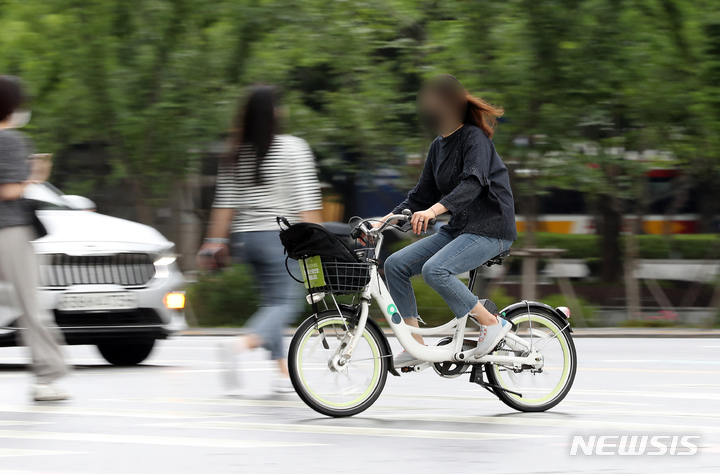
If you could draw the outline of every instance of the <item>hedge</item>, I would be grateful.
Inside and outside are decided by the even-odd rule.
[[[720,242],[717,234],[680,234],[674,235],[669,239],[662,235],[638,235],[638,241],[640,257],[647,259],[702,259],[717,258],[720,254]],[[541,248],[556,248],[567,249],[561,257],[571,259],[600,259],[602,255],[601,238],[598,234],[563,234],[540,232],[535,234],[537,246]],[[522,232],[513,246],[515,248],[521,248],[524,243],[525,236]],[[624,244],[625,237],[621,236],[621,249]]]
[[[257,287],[248,267],[241,265],[235,265],[218,274],[201,276],[198,282],[188,288],[188,299],[200,325],[213,327],[232,326],[242,326],[257,309],[259,302]],[[672,239],[672,251],[667,239],[659,235],[639,235],[640,257],[651,259],[684,258],[689,259],[717,258],[713,253],[716,249],[720,250],[718,236],[713,234],[699,234],[695,235],[675,235]],[[538,247],[567,249],[562,258],[575,259],[584,259],[592,266],[599,267],[601,259],[600,237],[596,235],[585,235],[536,233]],[[419,277],[413,280],[420,314],[429,323],[445,322],[454,317],[440,296]],[[501,291],[488,296],[501,307],[505,306],[509,300]],[[382,318],[376,305],[371,305],[371,316],[378,318]],[[310,314],[310,305],[305,305],[300,320]],[[518,248],[522,247],[524,237],[522,233],[513,247]],[[402,241],[407,244],[413,241]]]
[[[257,309],[260,302],[256,284],[249,267],[244,265],[235,265],[218,273],[210,275],[201,275],[196,283],[190,285],[187,291],[188,301],[200,326],[209,327],[236,327],[244,325],[247,320]],[[418,276],[413,281],[420,315],[430,324],[442,324],[452,319],[454,315],[439,294],[433,290]],[[509,298],[500,292],[490,296],[501,307],[509,304]],[[373,303],[370,308],[370,316],[382,322],[383,317],[377,305]],[[296,323],[311,315],[311,306],[302,302],[302,311]],[[350,302],[350,297],[338,297],[338,302]],[[328,297],[328,303],[333,304]]]
[[[642,235],[638,236],[639,253],[641,258],[650,259],[714,259],[720,257],[720,238],[715,234],[680,234],[674,235],[669,239],[662,235]],[[567,250],[562,254],[562,258],[571,259],[597,260],[602,258],[601,237],[596,234],[563,234],[543,232],[535,233],[537,248],[558,248]],[[412,238],[395,243],[391,249],[395,251],[414,242]],[[519,233],[517,241],[513,244],[513,248],[518,249],[524,247],[525,233]],[[623,249],[625,237],[620,237],[621,250]]]
[[[242,265],[234,265],[218,273],[199,276],[198,281],[188,287],[187,292],[188,301],[200,326],[213,327],[242,326],[256,310],[259,304],[259,300],[254,277],[251,273],[249,267]]]

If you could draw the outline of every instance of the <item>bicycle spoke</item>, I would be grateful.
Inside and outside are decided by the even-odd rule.
[[[522,339],[529,342],[528,346],[542,357],[543,366],[493,366],[494,377],[499,385],[505,389],[522,394],[522,397],[510,394],[508,396],[514,398],[519,405],[526,406],[534,406],[546,404],[554,399],[567,384],[570,376],[570,352],[567,343],[562,335],[565,327],[559,327],[551,320],[543,316],[530,313],[525,313],[513,319],[516,328],[513,334]],[[509,339],[503,347],[513,348],[519,345],[517,341]]]
[[[345,318],[338,317],[319,322],[319,328],[325,335],[321,335],[317,327],[309,328],[300,347],[297,368],[301,376],[303,387],[320,403],[333,408],[342,407],[351,407],[363,401],[377,383],[381,368],[381,354],[376,342],[365,334],[361,337],[351,359],[342,366],[334,359],[341,354],[343,345],[351,334],[346,328]],[[323,340],[329,344],[329,350],[317,350]]]

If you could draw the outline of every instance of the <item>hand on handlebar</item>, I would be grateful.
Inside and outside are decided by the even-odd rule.
[[[428,224],[429,226],[431,220],[435,219],[435,215],[433,211],[428,209],[429,210],[414,212],[410,221],[413,229],[413,233],[419,235],[427,230]]]

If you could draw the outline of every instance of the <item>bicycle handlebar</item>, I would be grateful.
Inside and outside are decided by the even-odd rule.
[[[376,236],[384,232],[386,228],[400,221],[408,222],[411,218],[413,213],[409,209],[405,209],[402,214],[394,214],[384,221],[379,227],[375,228],[368,226],[369,222],[368,221],[364,221],[359,224],[351,231],[350,236],[355,239],[359,238],[363,234]],[[428,226],[433,225],[437,222],[435,218],[433,218],[428,221]]]

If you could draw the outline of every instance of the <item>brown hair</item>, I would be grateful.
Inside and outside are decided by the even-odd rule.
[[[467,111],[463,123],[478,126],[485,134],[488,138],[492,138],[498,121],[498,117],[502,116],[504,111],[501,107],[497,107],[490,104],[484,100],[466,93],[467,99]]]

